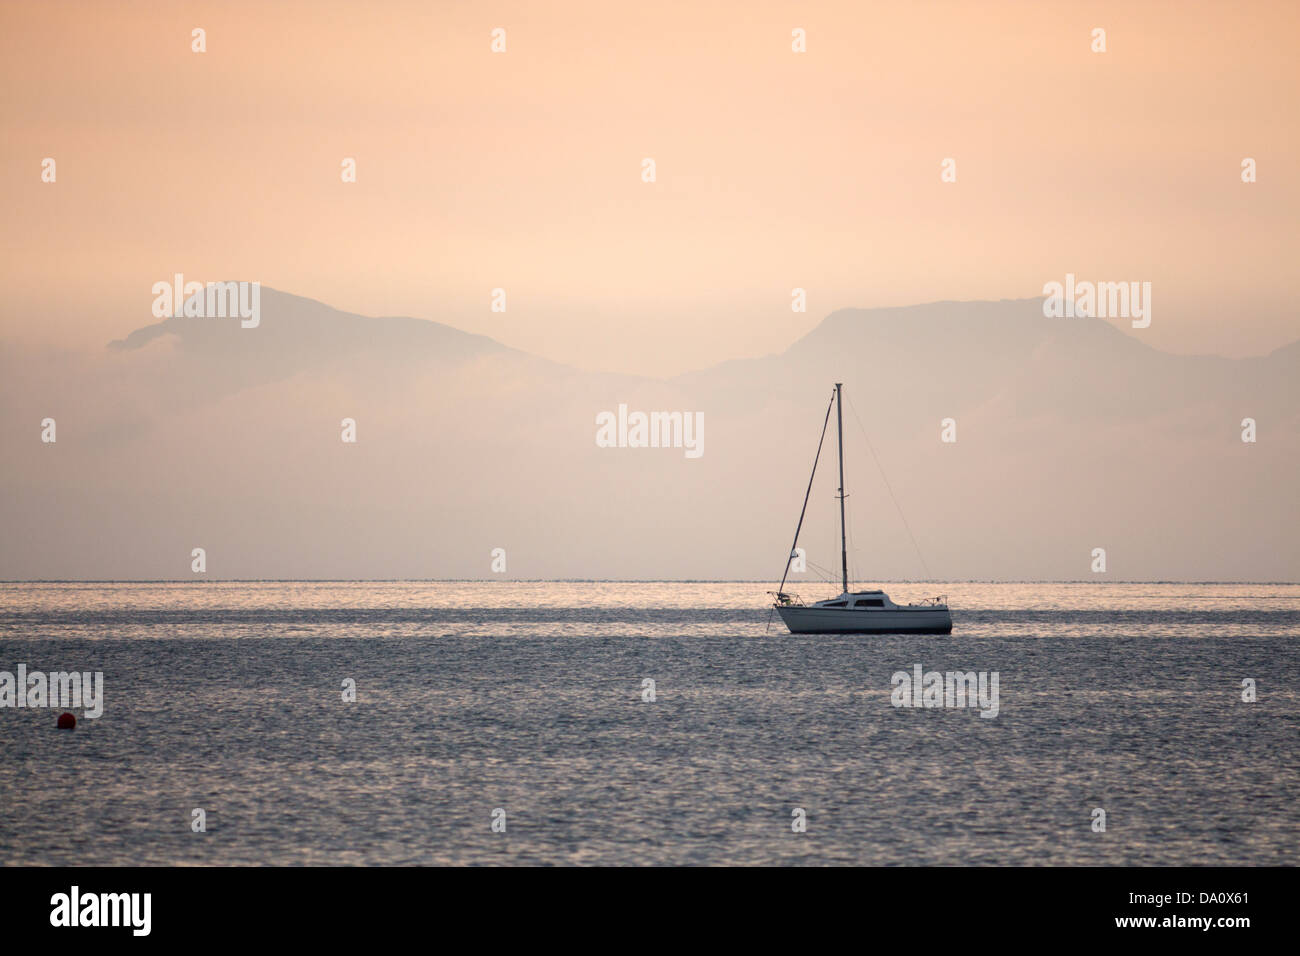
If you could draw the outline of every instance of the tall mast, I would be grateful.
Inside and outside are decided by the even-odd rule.
[[[842,421],[842,383],[836,383],[836,398],[840,485],[839,489],[841,520],[842,570],[843,592],[848,594],[847,557],[845,523],[844,484],[844,467]]]

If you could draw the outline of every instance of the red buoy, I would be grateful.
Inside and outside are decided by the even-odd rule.
[[[64,712],[58,717],[57,724],[57,729],[75,729],[76,723],[75,716],[69,712]]]

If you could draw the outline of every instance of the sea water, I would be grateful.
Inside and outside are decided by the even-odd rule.
[[[1295,864],[1300,844],[1300,586],[1271,584],[883,584],[897,602],[948,594],[955,626],[952,635],[791,636],[769,612],[764,583],[533,583],[499,582],[0,583],[0,672],[102,672],[102,714],[56,730],[59,707],[0,707],[0,864]],[[921,672],[997,675],[998,708],[991,720],[974,705],[898,706],[893,676]],[[810,601],[835,589],[799,586]]]

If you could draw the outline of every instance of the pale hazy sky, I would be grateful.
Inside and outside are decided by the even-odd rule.
[[[4,3],[0,8],[0,181],[5,195],[0,338],[96,348],[150,321],[151,284],[182,271],[190,280],[250,279],[355,312],[431,317],[582,368],[664,374],[782,349],[835,308],[1034,295],[1070,270],[1084,279],[1151,281],[1153,322],[1141,337],[1170,352],[1257,355],[1300,337],[1294,309],[1300,87],[1295,51],[1300,5],[1292,2],[745,3],[259,3]],[[808,289],[808,313],[790,312],[790,289]],[[357,158],[358,183],[340,182],[342,158]],[[1240,182],[1242,158],[1258,160],[1258,183]],[[508,312],[489,312],[492,288],[506,288]],[[507,53],[489,52],[493,27],[506,28]],[[58,182],[41,183],[42,158],[56,158]],[[807,54],[791,53],[792,29],[807,30]],[[207,53],[191,53],[192,28],[206,29]],[[956,159],[957,183],[939,181],[943,158]],[[1090,51],[1092,28],[1106,29],[1107,52]],[[656,160],[658,182],[641,182],[642,158]]]

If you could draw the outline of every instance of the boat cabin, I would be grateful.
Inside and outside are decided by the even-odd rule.
[[[896,606],[882,590],[872,590],[841,594],[839,597],[817,602],[812,606],[817,607],[862,609],[875,608],[886,608]]]

